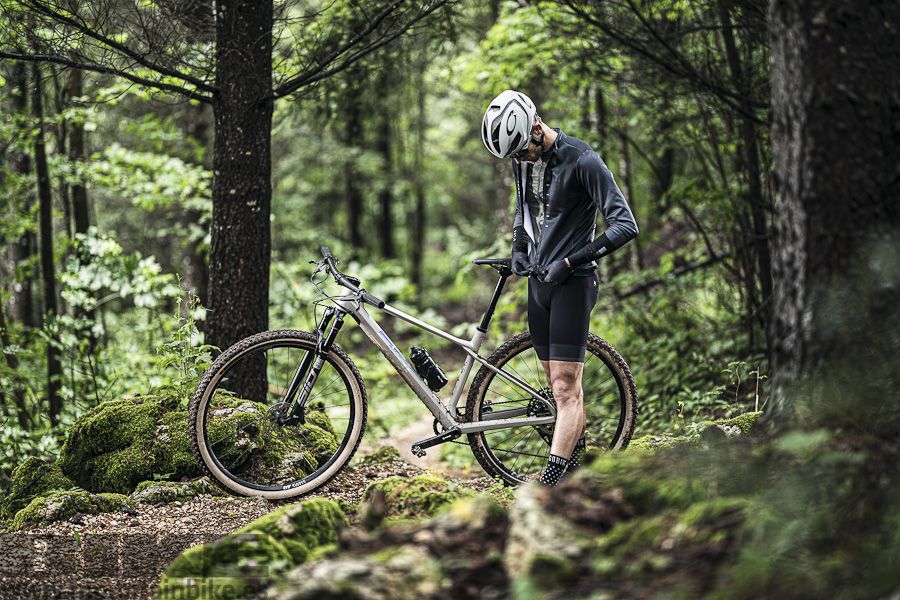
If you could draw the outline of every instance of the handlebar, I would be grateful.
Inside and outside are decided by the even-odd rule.
[[[337,283],[349,289],[355,293],[358,293],[363,301],[381,309],[385,308],[385,302],[357,286],[358,280],[354,283],[350,278],[337,269],[336,265],[338,261],[332,254],[328,246],[320,246],[320,251]]]

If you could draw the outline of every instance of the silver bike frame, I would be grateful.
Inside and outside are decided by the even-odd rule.
[[[468,353],[451,396],[445,405],[431,390],[356,295],[331,297],[339,311],[352,316],[365,334],[376,346],[438,421],[447,430],[458,426],[462,434],[475,433],[488,430],[552,424],[556,418],[556,407],[531,386],[518,377],[492,365],[478,353],[485,336],[484,331],[478,330],[470,341],[455,336],[385,303],[383,311],[449,341]],[[456,417],[458,403],[473,365],[476,360],[517,387],[527,392],[531,397],[544,404],[550,412],[549,416],[527,417],[528,408],[524,407],[493,412],[477,422],[461,422]]]

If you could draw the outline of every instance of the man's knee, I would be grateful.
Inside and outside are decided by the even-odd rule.
[[[580,386],[580,377],[575,369],[556,369],[552,376],[552,381],[551,385],[554,397],[559,404],[573,402],[581,401]]]

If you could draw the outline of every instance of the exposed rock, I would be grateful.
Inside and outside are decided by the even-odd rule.
[[[350,557],[316,562],[301,566],[289,572],[281,583],[270,591],[266,597],[279,600],[316,600],[342,598],[364,600],[420,600],[424,598],[450,597],[450,582],[443,577],[437,561],[422,547],[412,545],[386,550],[381,553],[363,557]]]
[[[18,530],[26,526],[36,526],[67,519],[79,513],[93,514],[122,511],[127,512],[133,512],[130,501],[125,495],[106,493],[94,494],[81,490],[70,490],[61,492],[55,492],[33,499],[27,506],[16,513],[12,525],[12,530]]]
[[[66,490],[74,487],[74,483],[62,473],[60,467],[56,464],[30,457],[13,470],[11,477],[11,486],[9,495],[5,497],[0,505],[0,518],[7,519],[26,506],[35,498],[49,492]]]
[[[184,482],[148,481],[140,483],[130,497],[135,502],[156,505],[166,504],[171,502],[188,500],[201,494],[225,495],[224,491],[207,477],[204,477],[196,480]]]
[[[546,567],[552,565],[549,570],[569,570],[573,560],[579,558],[584,552],[589,539],[567,520],[555,511],[547,508],[547,504],[551,499],[551,490],[536,483],[532,482],[526,484],[518,491],[516,499],[510,510],[510,524],[504,558],[504,565],[510,577],[515,578],[531,573],[536,575]]]

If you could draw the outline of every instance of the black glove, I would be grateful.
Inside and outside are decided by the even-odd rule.
[[[528,242],[527,234],[523,226],[514,228],[511,258],[511,269],[514,274],[522,277],[529,276],[532,271],[532,266],[528,258]]]
[[[532,271],[532,266],[529,262],[527,252],[523,252],[518,250],[513,250],[511,258],[511,269],[514,274],[518,276],[525,277],[530,275]]]
[[[567,280],[572,273],[573,269],[568,266],[564,259],[553,261],[548,265],[543,275],[543,282],[555,285],[561,284]]]

